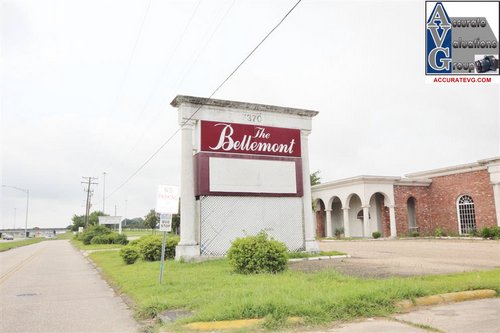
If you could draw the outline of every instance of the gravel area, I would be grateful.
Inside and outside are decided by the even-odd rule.
[[[367,278],[384,278],[394,276],[410,276],[432,274],[446,274],[470,271],[487,270],[500,267],[500,241],[484,240],[436,239],[414,239],[409,240],[367,240],[345,241],[322,241],[319,248],[323,251],[340,251],[349,254],[352,258],[309,261],[290,263],[290,269],[308,272],[332,269],[344,274],[351,276]]]

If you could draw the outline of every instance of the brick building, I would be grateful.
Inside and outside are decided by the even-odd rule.
[[[385,237],[405,236],[416,230],[422,235],[433,234],[438,227],[448,233],[457,234],[468,234],[474,229],[478,230],[485,227],[500,226],[500,157],[478,161],[474,163],[409,174],[404,177],[360,176],[321,184],[312,187],[312,196],[315,203],[316,231],[318,237],[331,237],[336,233],[342,233],[347,237],[371,237],[373,232],[378,231]]]

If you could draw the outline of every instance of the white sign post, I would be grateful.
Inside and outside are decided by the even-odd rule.
[[[172,215],[178,213],[179,197],[179,189],[177,186],[173,186],[159,185],[158,188],[157,197],[156,212],[160,214],[160,219],[159,230],[163,232],[163,236],[161,256],[160,269],[160,275],[159,279],[161,284],[163,279],[164,263],[166,236],[167,232],[172,232]]]

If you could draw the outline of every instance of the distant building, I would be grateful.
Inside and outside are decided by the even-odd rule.
[[[406,236],[417,230],[421,235],[434,233],[439,227],[448,233],[463,235],[485,227],[500,226],[500,156],[468,164],[409,174],[403,177],[361,176],[324,183],[312,187],[312,195],[315,208],[316,224],[316,232],[318,237],[331,237],[341,232],[347,237],[371,237],[373,232],[378,231],[385,237]]]

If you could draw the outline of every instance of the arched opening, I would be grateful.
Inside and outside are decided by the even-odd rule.
[[[363,230],[363,220],[358,219],[358,213],[361,209],[362,212],[362,203],[360,198],[357,194],[353,194],[347,199],[347,204],[349,208],[349,219],[348,224],[349,222],[350,237],[364,237]]]
[[[331,205],[331,209],[332,231],[332,235],[339,237],[344,234],[344,223],[342,207],[342,203],[340,199],[341,198],[335,197],[332,200]]]
[[[315,204],[316,226],[316,236],[321,238],[326,236],[325,235],[325,231],[326,217],[325,206],[324,202],[320,199],[315,200]]]
[[[379,231],[382,235],[387,236],[384,232],[383,226],[384,216],[385,198],[383,193],[377,192],[371,196],[369,206],[370,204],[369,215],[369,220],[370,222],[368,230],[370,235],[374,232]]]
[[[459,223],[459,230],[460,234],[468,234],[476,230],[476,226],[475,211],[474,202],[471,196],[467,195],[462,195],[464,196],[459,197],[457,201],[457,211]]]
[[[408,222],[408,226],[410,234],[414,232],[418,232],[418,228],[416,220],[416,201],[414,197],[409,197],[407,201],[407,206]]]

